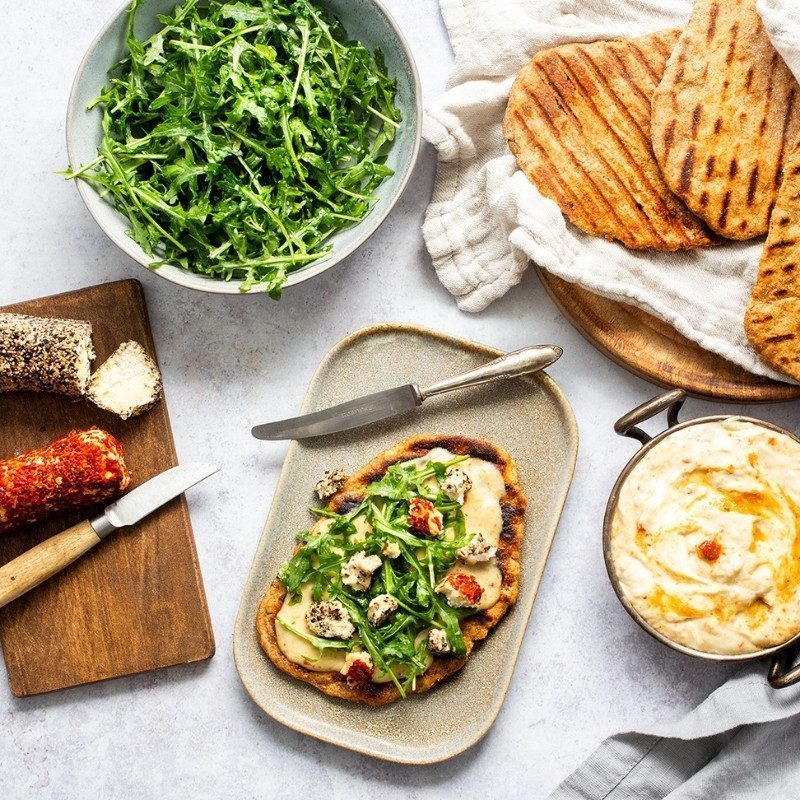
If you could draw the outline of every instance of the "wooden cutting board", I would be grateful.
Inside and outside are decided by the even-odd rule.
[[[800,387],[775,381],[749,373],[721,357],[706,350],[684,337],[668,324],[633,306],[603,298],[536,267],[539,278],[556,305],[584,337],[613,360],[637,375],[660,386],[683,389],[692,395],[707,399],[732,402],[775,402],[800,398]]]
[[[134,528],[115,533],[62,573],[0,610],[0,637],[11,689],[15,696],[27,696],[211,657],[215,647],[186,501],[180,496]],[[87,403],[52,395],[18,393],[0,395],[0,459],[44,445],[73,430],[97,425],[120,438],[133,479],[132,488],[178,463],[165,398],[146,414],[124,421]],[[132,279],[9,306],[4,311],[89,320],[93,325],[97,367],[124,341],[134,338],[156,357],[141,284]],[[86,512],[66,514],[0,538],[0,563],[4,563],[48,537],[90,515]]]

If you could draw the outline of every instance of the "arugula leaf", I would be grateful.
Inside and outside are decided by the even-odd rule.
[[[287,591],[290,595],[295,595],[299,593],[301,585],[306,579],[311,568],[311,559],[309,554],[305,548],[302,548],[288,561],[283,564],[279,571],[278,576],[286,587]]]
[[[309,642],[321,652],[326,649],[350,649],[351,645],[346,641],[334,639],[327,639],[307,634],[290,624],[277,615],[276,622],[284,628],[292,633]]]
[[[157,15],[163,28],[142,42],[133,34],[137,13],[148,0],[132,0],[128,10],[127,56],[109,70],[109,81],[91,107],[101,106],[103,135],[97,158],[84,166],[71,165],[64,175],[89,183],[131,221],[128,233],[153,259],[153,269],[167,263],[220,280],[243,280],[243,292],[259,285],[277,300],[288,275],[325,255],[332,249],[328,241],[336,231],[363,220],[373,206],[375,189],[393,172],[384,161],[403,119],[395,104],[396,83],[387,73],[381,52],[370,53],[362,44],[349,40],[341,24],[315,0],[239,0],[232,2],[186,0],[170,14]]]
[[[447,470],[451,467],[466,460],[469,456],[458,456],[445,463],[439,462],[430,462],[424,466],[403,462],[390,466],[383,477],[370,485],[367,489],[367,495],[373,497],[377,496],[395,500],[408,500],[411,493],[431,499],[435,499],[440,495],[439,491],[430,489],[426,485],[431,477],[443,478]]]

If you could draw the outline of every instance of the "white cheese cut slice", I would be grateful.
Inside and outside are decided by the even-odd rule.
[[[129,341],[122,344],[95,372],[89,380],[87,396],[96,405],[125,419],[138,415],[152,407],[161,398],[162,386],[161,376],[156,364],[140,344],[134,341]]]

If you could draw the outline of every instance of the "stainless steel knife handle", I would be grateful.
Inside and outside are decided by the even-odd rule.
[[[517,377],[535,372],[545,368],[555,362],[563,353],[562,348],[554,345],[544,345],[525,348],[505,354],[490,362],[460,375],[445,379],[420,390],[421,400],[432,396],[497,380]]]

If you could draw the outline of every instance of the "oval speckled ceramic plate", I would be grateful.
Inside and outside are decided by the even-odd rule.
[[[486,385],[431,399],[411,413],[365,428],[290,445],[271,508],[242,597],[234,633],[234,653],[241,680],[254,701],[274,719],[300,732],[379,758],[406,763],[432,763],[451,758],[476,743],[488,731],[502,706],[572,476],[579,440],[572,410],[558,386],[544,372],[533,376]],[[487,439],[506,449],[516,461],[528,501],[525,536],[521,556],[521,585],[517,604],[457,674],[429,692],[378,709],[333,699],[279,671],[264,655],[257,640],[255,617],[261,598],[294,545],[294,532],[309,528],[313,486],[326,468],[341,467],[351,472],[388,447],[410,435],[448,432]],[[496,357],[500,351],[414,325],[379,325],[358,331],[335,346],[322,362],[310,384],[301,413],[311,412],[368,393],[409,382],[428,383],[470,369]]]

